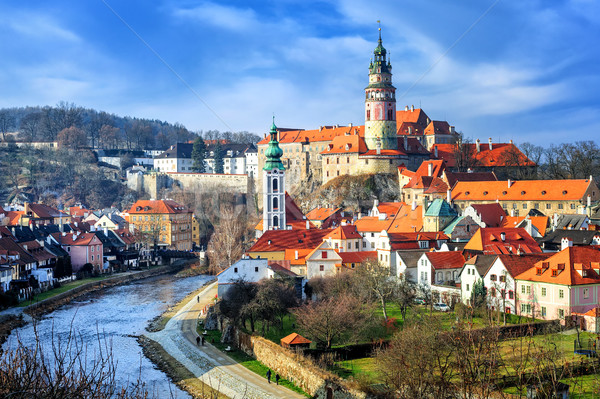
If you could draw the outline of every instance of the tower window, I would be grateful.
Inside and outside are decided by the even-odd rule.
[[[278,190],[278,179],[273,179],[272,185],[274,193],[275,192],[279,191]]]
[[[279,220],[278,216],[274,216],[273,219],[273,225],[274,227],[278,227],[279,225]]]
[[[370,110],[367,110],[366,113],[366,119],[369,120],[370,120]]]
[[[278,198],[274,197],[276,198],[273,198],[273,209],[276,210],[278,209]]]

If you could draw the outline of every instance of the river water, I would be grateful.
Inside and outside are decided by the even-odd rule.
[[[170,275],[154,277],[88,294],[66,305],[47,315],[37,323],[37,331],[43,348],[51,348],[52,336],[56,339],[65,340],[71,330],[77,333],[87,347],[88,355],[97,352],[101,343],[111,345],[114,358],[117,362],[117,380],[122,386],[141,377],[151,392],[158,398],[168,398],[172,396],[178,399],[191,397],[171,383],[165,373],[157,369],[144,355],[135,337],[144,333],[148,321],[163,313],[168,307],[177,303],[188,294],[198,289],[212,277],[206,276],[199,276],[184,278],[176,278]],[[5,348],[13,346],[17,336],[24,342],[32,342],[34,337],[34,329],[31,323],[14,331],[5,344]],[[99,334],[105,341],[98,342]]]

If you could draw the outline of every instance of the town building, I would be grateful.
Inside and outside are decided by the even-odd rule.
[[[128,212],[129,216],[129,223],[135,231],[145,237],[144,240],[150,249],[156,244],[160,247],[186,251],[192,249],[192,211],[172,200],[139,200],[132,205]]]

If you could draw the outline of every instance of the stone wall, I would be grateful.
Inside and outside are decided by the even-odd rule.
[[[183,189],[204,192],[217,191],[227,191],[243,193],[247,193],[248,189],[248,175],[244,174],[211,174],[189,173],[163,173],[151,172],[147,173],[137,172],[128,172],[127,177],[127,185],[130,189],[143,192],[147,194],[152,198],[158,199],[162,189],[171,189],[174,187],[179,187]]]
[[[321,399],[331,398],[336,399],[367,399],[367,394],[353,387],[347,382],[337,376],[314,365],[311,360],[298,353],[289,350],[261,337],[246,334],[238,331],[236,337],[238,347],[249,355],[254,357],[262,363],[284,378],[292,382],[314,398]]]

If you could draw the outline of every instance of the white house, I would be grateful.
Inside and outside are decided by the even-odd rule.
[[[476,255],[465,262],[464,266],[459,274],[459,278],[461,282],[461,299],[463,303],[468,304],[469,306],[474,284],[479,280],[483,280],[487,272],[497,257],[496,255]]]
[[[402,274],[404,274],[408,281],[415,283],[419,282],[418,281],[418,264],[421,257],[424,253],[429,251],[421,250],[415,251],[397,251],[395,258],[396,262],[395,267],[392,264],[392,274],[398,277]]]
[[[425,252],[419,259],[417,267],[418,280],[418,284],[423,285],[443,285],[456,286],[456,283],[460,282],[459,278],[459,274],[465,263],[465,259],[461,253],[457,251],[451,251],[447,252]]]
[[[0,266],[0,292],[5,292],[9,290],[10,288],[10,283],[12,280],[13,268],[9,266]]]
[[[328,241],[324,241],[308,255],[306,256],[307,278],[309,280],[315,277],[321,277],[332,276],[336,274],[342,265],[342,257],[333,249]]]
[[[229,287],[237,281],[242,280],[253,283],[256,283],[265,278],[272,278],[274,272],[269,268],[267,259],[260,259],[242,258],[228,268],[224,270],[217,275],[218,285],[218,296],[221,297],[225,294]]]

